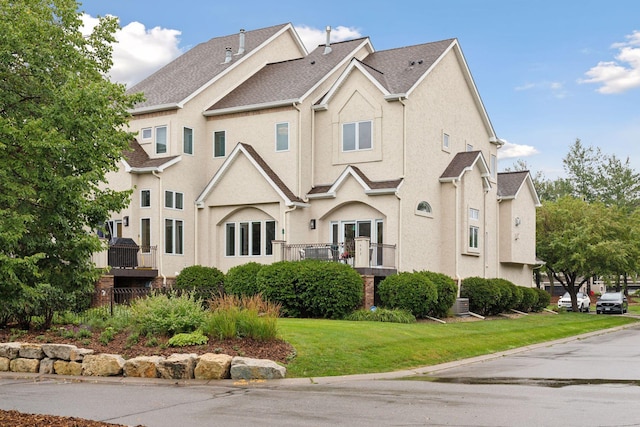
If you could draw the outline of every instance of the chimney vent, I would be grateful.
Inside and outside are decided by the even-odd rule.
[[[228,63],[231,62],[232,58],[232,51],[231,47],[227,47],[225,50],[225,59],[224,63]]]
[[[239,38],[239,48],[237,54],[237,55],[241,55],[244,54],[245,50],[245,31],[244,29],[240,29]]]
[[[330,46],[330,38],[331,28],[332,27],[328,26],[326,28],[326,43],[324,51],[324,54],[327,54],[331,52],[332,50]]]

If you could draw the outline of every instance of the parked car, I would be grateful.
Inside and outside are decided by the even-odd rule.
[[[578,311],[581,312],[585,311],[588,312],[590,311],[590,299],[587,293],[579,292],[577,294],[577,303]],[[558,308],[564,308],[568,310],[572,310],[571,297],[567,291],[558,301]]]
[[[596,302],[596,314],[605,313],[616,313],[623,314],[627,312],[628,308],[628,302],[626,296],[621,292],[609,292],[603,294]]]

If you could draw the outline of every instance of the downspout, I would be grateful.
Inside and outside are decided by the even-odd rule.
[[[197,204],[194,204],[194,264],[196,265],[200,265],[198,258],[199,257],[198,250],[199,243],[198,234],[198,210],[199,208]]]
[[[459,183],[457,179],[452,181],[455,188],[455,238],[454,251],[455,249],[454,258],[454,265],[455,277],[457,284],[457,298],[460,298],[461,282],[461,277],[459,273],[459,262],[460,232],[460,226],[459,222],[460,220],[459,197]]]
[[[162,209],[163,191],[162,182],[161,178],[156,171],[152,171],[152,175],[158,179],[158,208],[159,206],[158,214],[159,212],[158,219],[159,219],[158,224],[158,261],[159,273],[162,278],[162,286],[166,287],[167,282],[167,278],[163,271],[163,252],[162,241],[163,243],[162,234]]]
[[[486,211],[487,207],[487,196],[490,191],[486,188],[484,192],[483,205],[483,228],[485,235],[483,245],[483,254],[484,260],[483,277],[487,279],[488,261],[488,234],[489,236],[487,225],[487,216],[488,216]],[[497,273],[494,277],[498,277]]]
[[[406,165],[407,161],[406,148],[407,144],[406,129],[407,129],[406,122],[407,121],[406,116],[406,104],[402,98],[398,98],[398,100],[403,107],[402,114],[403,112],[403,129],[402,146],[403,156],[402,175],[404,179],[406,172]]]
[[[312,107],[311,112],[311,144],[310,142],[311,148],[311,168],[310,172],[311,176],[311,186],[313,187],[315,184],[315,116],[316,112]]]
[[[282,231],[283,237],[286,237],[283,239],[286,243],[287,242],[286,238],[288,237],[287,222],[287,214],[296,210],[298,205],[294,205],[294,206],[284,211],[283,220],[283,224]]]

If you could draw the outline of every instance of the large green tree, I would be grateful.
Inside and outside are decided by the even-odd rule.
[[[35,291],[57,289],[68,295],[87,291],[99,275],[90,260],[91,254],[101,248],[101,242],[89,231],[106,220],[110,211],[120,211],[128,202],[129,193],[103,189],[106,174],[115,169],[132,136],[125,131],[130,109],[139,98],[126,95],[124,86],[110,82],[105,77],[112,64],[111,59],[113,36],[118,24],[114,18],[104,18],[89,36],[82,36],[78,2],[70,0],[0,0],[0,301],[23,311],[37,310],[25,301]]]

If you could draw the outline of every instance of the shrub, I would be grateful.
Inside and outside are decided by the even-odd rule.
[[[201,301],[190,294],[179,295],[173,294],[160,294],[134,300],[131,306],[131,323],[134,329],[142,334],[157,334],[171,336],[177,333],[190,333],[201,327],[205,318],[205,313]]]
[[[204,301],[220,294],[224,287],[224,275],[221,271],[214,267],[209,267],[198,265],[186,267],[178,274],[174,285],[174,289],[191,291],[195,293],[195,297]]]
[[[533,307],[537,305],[538,301],[538,292],[534,290],[534,288],[523,288],[523,298],[518,308],[518,310],[525,312],[532,311]]]
[[[424,317],[432,310],[437,300],[437,290],[435,285],[422,273],[415,273],[403,272],[398,274],[387,277],[380,282],[378,289],[381,303],[385,307],[395,309],[403,309],[408,311],[417,317]]]
[[[345,320],[356,321],[375,321],[382,322],[405,323],[416,323],[416,317],[408,311],[399,309],[391,309],[377,308],[373,310],[360,309],[355,311],[346,317]]]
[[[257,277],[263,265],[256,262],[250,262],[245,264],[233,267],[228,271],[224,278],[224,289],[225,293],[240,296],[252,296],[258,294],[259,290],[257,281]]]
[[[496,287],[487,279],[476,277],[470,277],[463,280],[461,286],[461,297],[469,299],[469,310],[474,313],[479,314],[484,316],[492,314],[498,304],[499,293]]]
[[[272,264],[263,266],[257,276],[257,282],[258,288],[263,297],[269,301],[280,304],[282,308],[283,315],[291,317],[302,317],[304,310],[302,304],[298,282],[298,271],[296,267],[297,262],[281,261]]]
[[[313,260],[306,260],[298,263],[298,283],[303,311],[308,317],[320,318],[341,319],[356,309],[362,304],[363,294],[363,282],[361,276],[352,268],[346,264]]]
[[[449,310],[455,302],[457,295],[457,284],[452,278],[444,274],[427,271],[418,272],[425,276],[436,286],[437,298],[431,309],[429,311],[429,316],[440,318],[447,317]]]
[[[495,287],[495,290],[498,294],[498,298],[495,305],[492,310],[492,314],[497,314],[514,309],[517,307],[522,297],[522,293],[517,290],[517,286],[508,280],[499,278],[489,279],[490,284]]]
[[[546,308],[550,304],[551,298],[550,294],[546,290],[539,288],[532,288],[537,294],[538,298],[537,302],[532,307],[532,311],[539,312]]]
[[[172,347],[180,347],[196,345],[203,345],[207,343],[209,339],[207,336],[205,336],[201,330],[197,330],[191,333],[180,333],[175,335],[168,340],[168,345]]]

